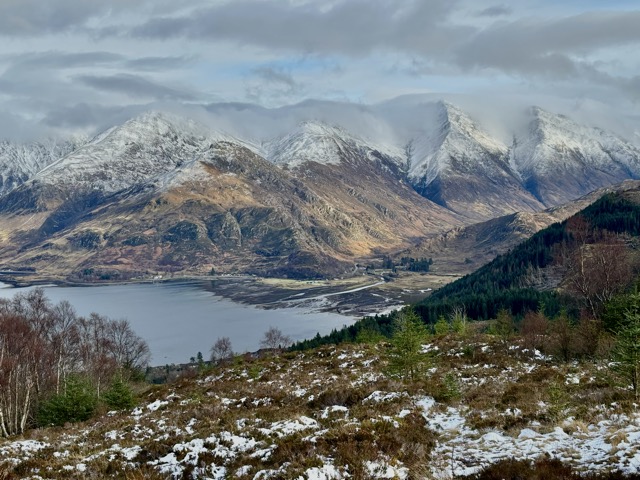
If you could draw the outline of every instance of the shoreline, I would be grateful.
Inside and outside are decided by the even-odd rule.
[[[191,284],[222,298],[238,304],[265,310],[292,309],[301,309],[318,313],[333,313],[353,321],[369,316],[386,314],[409,303],[381,290],[391,283],[378,275],[365,275],[343,279],[301,281],[297,280],[274,278],[266,278],[248,275],[188,276],[158,279],[141,279],[122,281],[108,281],[97,283],[74,282],[58,278],[45,277],[22,279],[10,279],[0,276],[0,283],[6,284],[9,290],[14,289],[17,294],[19,289],[42,286],[52,286],[62,288],[79,288],[154,285],[170,285]]]
[[[301,308],[314,312],[333,313],[355,320],[369,316],[384,315],[404,306],[420,301],[437,288],[456,279],[457,275],[440,273],[422,274],[403,272],[392,275],[385,271],[379,270],[365,274],[331,279],[299,280],[238,274],[176,276],[158,279],[150,278],[139,278],[121,281],[77,282],[55,276],[24,275],[19,277],[0,274],[0,282],[8,284],[10,288],[19,288],[43,286],[54,286],[62,288],[83,288],[115,286],[196,284],[215,295],[239,304],[266,310]]]

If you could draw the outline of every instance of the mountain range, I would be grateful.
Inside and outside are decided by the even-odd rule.
[[[570,202],[596,189],[640,177],[640,149],[613,133],[583,125],[535,107],[529,109],[527,127],[514,130],[509,146],[455,105],[442,101],[424,104],[424,118],[406,141],[375,140],[320,121],[306,121],[276,138],[233,134],[174,114],[149,112],[109,129],[91,139],[30,144],[0,143],[0,259],[6,268],[32,268],[44,276],[82,280],[121,279],[157,272],[178,272],[187,274],[240,273],[301,278],[337,275],[353,270],[354,263],[415,246],[428,236],[518,212],[533,213]]]

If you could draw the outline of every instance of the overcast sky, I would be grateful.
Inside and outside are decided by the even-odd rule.
[[[77,129],[87,132],[118,121],[144,109],[243,101],[272,109],[310,99],[371,104],[407,94],[432,93],[488,98],[495,95],[539,103],[570,105],[587,112],[597,112],[599,107],[619,110],[626,118],[640,117],[640,2],[633,0],[497,0],[134,0],[0,0],[0,137],[30,137]]]

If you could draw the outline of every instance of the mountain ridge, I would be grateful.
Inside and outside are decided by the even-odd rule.
[[[353,270],[354,263],[405,249],[430,235],[517,212],[533,213],[558,205],[615,182],[635,177],[640,171],[640,151],[613,134],[581,126],[567,118],[532,109],[535,126],[530,126],[527,147],[508,147],[488,133],[467,114],[448,102],[430,104],[423,127],[412,147],[373,141],[338,127],[315,121],[304,122],[288,134],[269,141],[241,138],[176,115],[149,112],[106,131],[56,159],[48,158],[0,195],[0,261],[51,271],[58,275],[90,271],[132,275],[150,271],[180,271],[201,274],[213,271],[296,277],[338,275]],[[515,151],[531,153],[530,162],[519,161]],[[616,166],[615,174],[605,174],[608,164]],[[529,181],[535,188],[524,189]]]

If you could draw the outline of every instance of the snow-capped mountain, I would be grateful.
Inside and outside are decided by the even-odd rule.
[[[510,163],[520,176],[526,188],[547,206],[559,205],[601,187],[614,184],[630,178],[640,178],[640,149],[611,133],[595,128],[581,126],[565,116],[552,114],[534,106],[530,111],[531,119],[527,131],[516,136],[512,147]]]
[[[223,141],[244,144],[239,140],[223,133],[207,130],[204,126],[189,120],[157,112],[150,112],[130,120],[99,135],[79,149],[41,170],[32,178],[32,182],[47,185],[68,185],[75,189],[92,189],[107,193],[113,193],[137,186],[152,185],[154,181],[161,181],[165,175],[170,175],[197,160],[206,150]]]
[[[305,158],[300,162],[294,140],[288,143],[288,166],[305,164],[305,168],[284,168],[281,162],[266,160],[252,144],[228,135],[210,132],[205,126],[155,113],[138,117],[99,135],[82,147],[41,170],[28,181],[0,198],[0,239],[7,239],[0,247],[0,260],[44,270],[53,275],[90,275],[167,270],[207,273],[211,270],[305,277],[340,273],[353,268],[353,259],[383,249],[405,246],[426,233],[461,224],[460,217],[420,196],[404,180],[399,158],[390,158],[345,132],[319,125],[304,125],[292,137],[312,150],[337,156],[324,163]]]
[[[318,122],[307,121],[302,123],[292,132],[264,145],[266,157],[275,164],[292,168],[298,167],[309,162],[328,165],[332,164],[336,165],[344,161],[356,159],[361,160],[365,158],[379,159],[383,156],[388,160],[400,166],[404,166],[405,160],[403,149],[395,146],[381,145],[363,139],[351,134],[342,128]]]
[[[504,161],[509,148],[501,142],[493,138],[486,133],[463,112],[452,104],[445,102],[437,102],[433,107],[436,122],[426,127],[425,132],[411,143],[411,159],[409,173],[410,179],[428,184],[435,180],[439,175],[452,171],[459,173],[493,173],[497,170],[505,171],[509,169]],[[485,157],[491,157],[489,162],[482,161]]]
[[[451,104],[440,102],[433,106],[435,117],[423,134],[417,137],[409,146],[409,168],[408,177],[418,192],[442,205],[455,211],[479,218],[488,218],[516,211],[536,211],[543,207],[523,188],[517,175],[509,166],[509,148],[485,132],[463,112]]]
[[[5,140],[0,142],[0,196],[22,184],[42,169],[75,150],[82,144],[82,140],[72,141],[63,141],[59,142],[52,140],[46,142],[25,144],[21,143],[13,143]]]
[[[575,199],[597,188],[640,176],[640,150],[612,133],[579,125],[568,118],[531,108],[531,121],[523,131],[515,131],[511,147],[495,137],[478,121],[450,103],[434,102],[421,106],[422,118],[410,135],[388,135],[393,129],[378,123],[378,140],[318,121],[304,122],[277,137],[249,139],[198,123],[174,115],[155,112],[144,114],[106,131],[87,142],[20,147],[7,142],[0,145],[0,262],[43,269],[54,276],[103,271],[106,275],[163,270],[204,273],[211,270],[302,277],[337,274],[353,268],[353,262],[408,247],[426,235],[516,212],[534,212]]]

